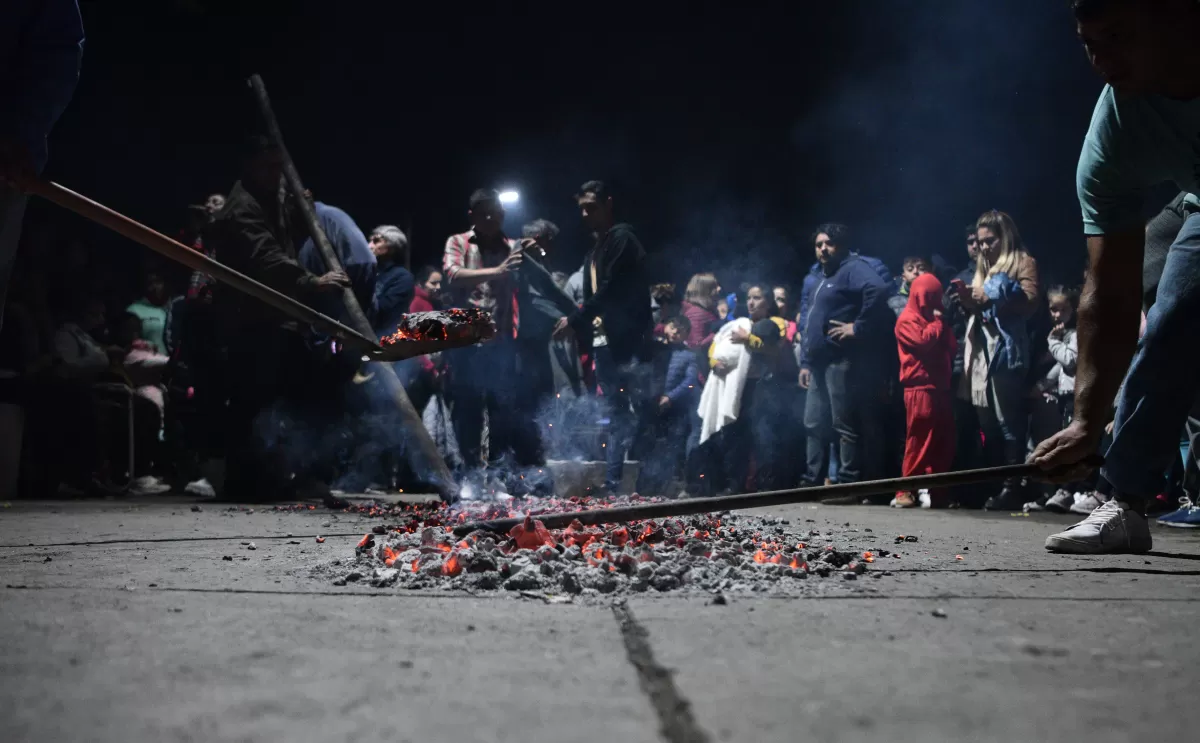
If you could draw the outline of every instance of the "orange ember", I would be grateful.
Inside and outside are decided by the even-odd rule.
[[[628,542],[630,537],[628,531],[625,527],[619,527],[611,532],[608,536],[613,545],[619,548],[624,546]]]
[[[367,533],[359,542],[357,545],[358,548],[364,548],[368,546],[373,540],[372,533]]]
[[[519,549],[536,549],[544,545],[554,545],[554,537],[541,521],[533,519],[531,515],[527,514],[523,523],[513,527],[508,534],[515,542]]]
[[[387,567],[392,567],[399,556],[390,547],[384,546],[382,550],[382,556]]]
[[[867,551],[863,553],[863,558],[865,562],[870,563],[874,562],[875,558],[872,552]]]
[[[789,562],[788,566],[792,569],[799,569],[801,566],[797,559],[794,556],[790,562]]]
[[[411,572],[415,573],[418,572],[419,564],[419,559],[412,561],[410,566],[411,568]]]
[[[766,554],[762,549],[756,551],[753,557],[754,562],[761,564],[765,563],[768,559]]]
[[[457,554],[453,552],[443,565],[441,571],[443,575],[454,577],[462,573],[463,568]]]

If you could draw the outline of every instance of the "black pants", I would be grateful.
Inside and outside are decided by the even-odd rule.
[[[723,430],[725,446],[725,468],[726,487],[735,492],[771,490],[783,487],[787,477],[785,464],[786,454],[784,447],[788,440],[783,414],[789,410],[784,405],[779,383],[772,378],[748,379],[742,395],[738,420]],[[754,475],[752,483],[750,476],[752,461]]]
[[[509,456],[519,467],[535,467],[545,463],[540,434],[534,417],[539,399],[546,393],[540,371],[548,371],[549,359],[535,359],[525,358],[524,348],[518,342],[499,339],[488,344],[456,351],[451,357],[451,380],[448,391],[453,405],[451,417],[458,442],[467,470],[484,467],[482,452],[483,416],[487,410],[489,433],[489,463],[497,463]]]
[[[298,482],[313,479],[330,482],[343,428],[343,400],[348,369],[351,375],[357,359],[329,357],[310,347],[300,334],[276,328],[260,329],[232,339],[229,352],[230,396],[226,424],[227,459],[226,482],[227,498],[260,501],[289,497],[293,478]]]

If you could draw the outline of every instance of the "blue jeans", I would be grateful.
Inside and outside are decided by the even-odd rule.
[[[830,454],[830,441],[835,441],[838,458],[837,475],[839,483],[852,483],[860,480],[864,463],[862,447],[862,399],[864,394],[860,371],[852,362],[844,361],[813,369],[805,403],[804,424],[808,432],[806,452],[807,469],[806,480],[820,485],[828,473]]]
[[[595,348],[595,371],[597,382],[607,402],[609,421],[607,451],[606,487],[615,492],[619,490],[623,477],[625,457],[643,420],[647,420],[647,400],[649,387],[645,369],[636,356],[622,363],[615,359],[607,345]]]
[[[1107,453],[1103,474],[1117,492],[1143,498],[1152,498],[1163,489],[1165,472],[1178,454],[1178,442],[1190,409],[1200,390],[1200,350],[1195,323],[1200,317],[1200,213],[1188,217],[1169,251],[1154,304],[1148,313],[1146,329],[1118,400],[1113,442]]]

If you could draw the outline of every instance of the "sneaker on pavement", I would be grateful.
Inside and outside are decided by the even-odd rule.
[[[1152,539],[1147,520],[1140,514],[1114,498],[1103,503],[1082,521],[1046,539],[1045,548],[1053,552],[1073,554],[1141,554],[1151,551]]]
[[[1098,493],[1094,492],[1084,493],[1076,494],[1073,502],[1069,508],[1069,512],[1085,515],[1091,513],[1107,500]]]
[[[1045,510],[1056,513],[1068,513],[1075,500],[1074,494],[1064,489],[1060,489],[1045,502]]]
[[[189,483],[185,486],[185,493],[205,497],[215,497],[215,489],[206,477]]]
[[[1180,498],[1181,508],[1169,514],[1164,515],[1157,520],[1160,525],[1178,528],[1200,528],[1200,507],[1185,496]]]
[[[984,505],[984,510],[997,511],[1004,511],[1021,512],[1024,506],[1026,494],[1022,492],[1020,488],[1005,486],[1000,493],[989,498]]]
[[[137,495],[153,495],[166,493],[171,490],[171,486],[158,478],[153,476],[148,475],[135,479],[130,488],[131,493]]]

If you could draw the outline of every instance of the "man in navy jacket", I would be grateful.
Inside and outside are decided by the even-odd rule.
[[[893,318],[887,307],[888,286],[868,261],[850,252],[847,243],[847,228],[837,223],[820,226],[813,237],[816,255],[822,271],[813,286],[807,314],[800,330],[802,338],[800,385],[808,390],[805,409],[805,425],[809,432],[807,451],[808,468],[806,480],[819,483],[825,479],[827,443],[835,434],[839,445],[838,481],[842,483],[857,482],[865,473],[873,474],[871,463],[874,453],[863,449],[864,419],[869,417],[872,371],[878,363],[880,343],[892,329]]]

